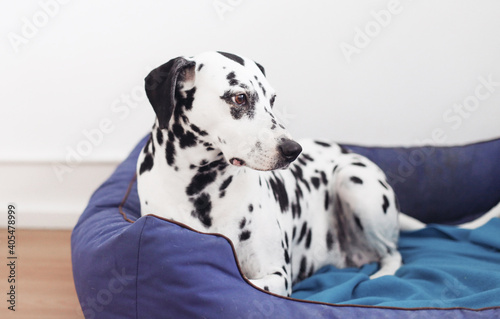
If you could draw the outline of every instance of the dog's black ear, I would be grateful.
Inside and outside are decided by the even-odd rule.
[[[262,72],[265,77],[266,75],[265,70],[263,66],[260,64],[254,61],[255,63],[261,71]]]
[[[175,95],[177,87],[183,80],[183,72],[187,69],[195,66],[195,62],[186,60],[182,57],[177,57],[151,71],[145,79],[145,88],[146,94],[155,112],[159,122],[160,129],[167,128],[175,106]]]

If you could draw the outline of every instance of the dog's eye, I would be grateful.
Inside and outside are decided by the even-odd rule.
[[[247,102],[247,98],[245,94],[240,94],[233,96],[233,102],[238,106],[244,106]]]

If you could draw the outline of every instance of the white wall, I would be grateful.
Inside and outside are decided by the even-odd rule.
[[[149,1],[101,1],[40,0],[9,2],[0,4],[1,41],[0,78],[0,212],[7,202],[16,202],[20,208],[20,225],[27,227],[72,227],[90,194],[151,126],[154,113],[144,97],[143,79],[150,70],[175,56],[190,55],[209,50],[222,50],[248,56],[265,66],[268,77],[279,93],[276,105],[284,122],[295,136],[328,137],[340,142],[376,145],[461,144],[500,136],[500,2],[494,0],[440,1],[420,0],[306,1],[232,0]],[[47,212],[57,212],[58,217],[48,218]],[[65,220],[60,226],[54,219]]]

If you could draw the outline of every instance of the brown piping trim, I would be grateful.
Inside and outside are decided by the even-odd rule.
[[[154,217],[177,225],[181,227],[202,235],[210,235],[224,238],[230,245],[233,252],[233,256],[238,270],[242,279],[248,284],[261,292],[283,299],[298,302],[335,307],[347,307],[362,308],[385,309],[403,311],[437,310],[439,311],[454,310],[462,310],[476,312],[495,309],[500,309],[500,306],[487,307],[475,309],[474,308],[456,307],[445,308],[429,307],[409,308],[382,306],[348,304],[337,304],[322,302],[299,299],[278,295],[264,290],[256,286],[247,279],[243,274],[237,257],[235,248],[231,240],[227,237],[219,233],[207,233],[196,230],[185,224],[152,214],[148,214],[147,216]],[[123,212],[122,207],[125,203],[137,178],[137,174],[136,173],[130,182],[124,197],[119,206],[120,213],[128,223],[135,223],[127,217],[125,212]]]
[[[128,197],[137,178],[137,174],[134,174],[134,176],[130,182],[126,192],[121,202],[118,207],[120,214],[123,216],[124,220],[130,223],[134,223],[134,221],[128,218],[126,214],[122,209],[125,204],[125,203],[128,198]]]

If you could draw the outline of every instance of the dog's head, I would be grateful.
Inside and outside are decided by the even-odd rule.
[[[273,114],[273,106],[276,96],[275,92],[266,79],[264,68],[252,60],[224,52],[207,52],[191,58],[178,57],[153,70],[145,79],[147,96],[155,111],[160,129],[166,129],[173,135],[178,131],[193,130],[193,134],[203,135],[203,139],[219,149],[230,164],[237,166],[245,166],[258,170],[269,170],[285,168],[301,153],[301,146],[291,139],[290,135]]]

